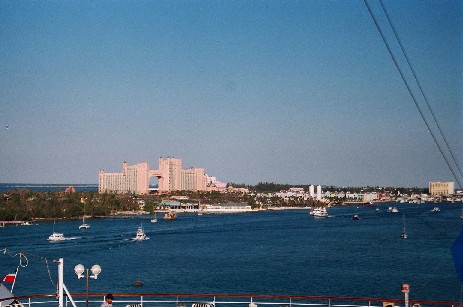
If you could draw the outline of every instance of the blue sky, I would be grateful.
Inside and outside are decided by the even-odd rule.
[[[0,1],[0,182],[59,183],[96,183],[99,169],[119,173],[123,161],[133,164],[147,161],[156,169],[159,157],[173,156],[183,159],[183,167],[202,167],[221,181],[252,184],[262,181],[296,184],[315,184],[345,186],[385,186],[426,187],[429,181],[455,181],[418,112],[373,22],[363,1],[190,1]],[[400,37],[430,104],[459,164],[463,163],[462,95],[463,45],[462,2],[458,1],[383,1]],[[369,0],[370,5],[410,81],[411,75],[392,35],[379,2]],[[425,107],[422,97],[418,102]]]

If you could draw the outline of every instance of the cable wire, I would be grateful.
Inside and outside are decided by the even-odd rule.
[[[411,97],[417,109],[427,128],[446,163],[450,171],[460,187],[461,188],[462,186],[450,163],[437,139],[423,113],[419,105],[415,96],[412,91],[410,86],[406,79],[402,70],[398,64],[398,62],[391,49],[379,24],[372,11],[370,6],[366,0],[363,0],[371,17],[392,59]]]
[[[389,15],[384,5],[382,0],[379,0],[379,2],[398,43],[402,52],[411,71],[422,96],[423,96],[425,102],[436,125],[439,132],[452,159],[454,163],[461,178],[463,178],[462,172],[459,165],[447,140],[434,113],[428,100],[419,81],[414,69],[405,50],[394,25],[393,24]],[[460,188],[463,186],[458,181]]]

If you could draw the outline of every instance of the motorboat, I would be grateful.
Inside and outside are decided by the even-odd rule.
[[[440,212],[441,211],[439,207],[435,207],[430,211],[433,212]]]
[[[177,218],[176,213],[175,211],[171,211],[167,212],[164,216],[164,220],[175,220]]]
[[[140,226],[137,230],[136,237],[132,239],[135,241],[140,241],[147,240],[149,239],[144,232],[142,227]]]
[[[310,213],[312,216],[317,217],[324,217],[322,218],[328,217],[328,213],[326,207],[316,207],[318,208],[314,208]]]
[[[57,242],[66,240],[65,239],[64,235],[63,233],[59,233],[53,232],[52,235],[49,236],[48,241],[53,242]]]
[[[398,213],[399,212],[397,208],[398,207],[392,207],[390,211],[390,212],[394,213]]]
[[[360,218],[358,214],[355,214],[352,218],[352,220],[360,220]]]

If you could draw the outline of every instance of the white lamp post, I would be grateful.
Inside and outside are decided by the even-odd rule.
[[[101,272],[101,268],[100,266],[96,264],[92,266],[90,270],[92,274],[93,275],[89,275],[89,268],[85,269],[83,265],[79,264],[75,266],[74,270],[77,275],[78,279],[85,277],[86,279],[86,307],[88,307],[88,296],[89,282],[89,278],[97,279],[97,277]],[[85,275],[84,277],[84,273],[85,271]]]

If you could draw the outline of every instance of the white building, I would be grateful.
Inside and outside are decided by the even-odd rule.
[[[215,205],[209,204],[201,205],[202,211],[204,213],[231,213],[244,212],[248,212],[252,211],[252,210],[251,206],[245,203],[225,203],[221,204],[213,204]]]

